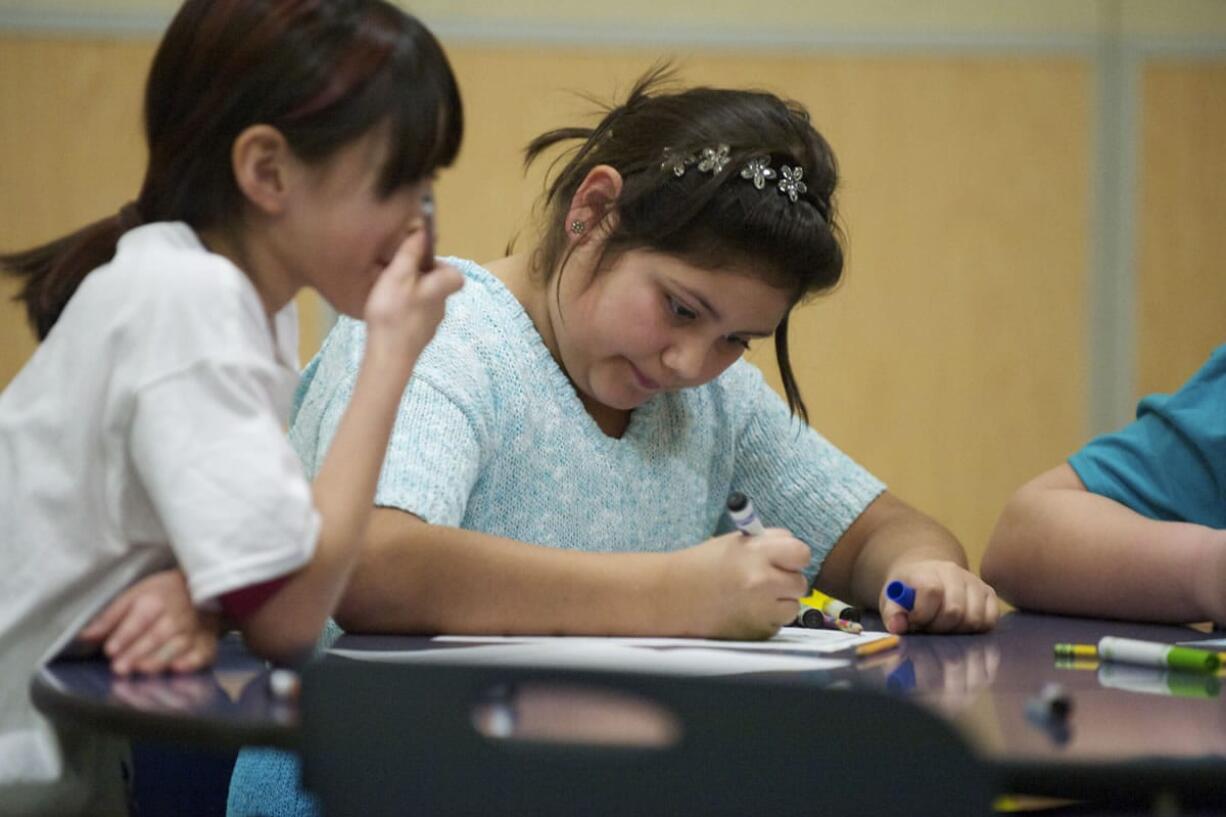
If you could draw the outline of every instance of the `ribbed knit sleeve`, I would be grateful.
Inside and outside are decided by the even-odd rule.
[[[811,428],[791,416],[784,401],[766,385],[760,373],[748,364],[737,364],[720,382],[744,412],[738,420],[742,424],[736,442],[733,488],[749,496],[766,526],[786,528],[812,548],[813,558],[805,573],[811,580],[836,542],[872,501],[886,489],[883,483]]]
[[[479,475],[481,448],[475,428],[463,408],[425,377],[415,375],[401,403],[375,496],[375,505],[405,510],[435,525],[459,526],[475,483]]]

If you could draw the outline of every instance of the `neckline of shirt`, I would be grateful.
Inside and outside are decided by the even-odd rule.
[[[610,449],[622,448],[638,437],[650,417],[657,409],[663,395],[657,395],[631,411],[629,421],[621,437],[611,437],[602,430],[583,404],[576,387],[547,347],[539,331],[524,306],[498,277],[475,261],[449,257],[448,262],[459,268],[465,276],[479,282],[506,314],[512,325],[524,340],[527,348],[533,357],[528,363],[541,371],[568,414],[580,417],[584,421],[583,430],[589,436]]]

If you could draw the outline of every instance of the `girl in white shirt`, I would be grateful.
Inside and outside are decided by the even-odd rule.
[[[237,621],[251,649],[272,659],[291,660],[310,649],[345,585],[363,535],[396,407],[417,357],[443,316],[444,301],[463,281],[454,269],[433,266],[427,209],[434,171],[455,159],[463,119],[456,82],[441,47],[421,24],[385,1],[187,0],[164,35],[149,76],[144,115],[150,160],[139,198],[118,214],[45,246],[0,259],[24,283],[20,296],[43,343],[0,397],[0,650],[4,663],[0,693],[0,813],[122,813],[127,806],[115,747],[96,737],[53,728],[33,709],[25,689],[36,664],[55,655],[86,627],[95,641],[144,613],[134,590],[174,600],[173,582],[145,578],[171,567],[180,569],[196,610],[221,609]],[[340,313],[365,319],[371,337],[342,427],[312,486],[283,434],[296,379],[294,294],[305,285],[317,289]],[[112,655],[120,669],[191,669],[212,656],[195,615],[151,616],[157,624]]]

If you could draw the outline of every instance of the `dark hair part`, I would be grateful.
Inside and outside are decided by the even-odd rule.
[[[296,155],[307,162],[320,162],[378,125],[389,128],[391,148],[380,178],[379,193],[385,196],[454,162],[462,138],[463,114],[457,83],[441,46],[420,22],[385,0],[187,0],[170,24],[153,61],[145,93],[145,127],[150,159],[138,200],[119,212],[49,244],[0,258],[0,265],[26,282],[15,300],[24,301],[30,322],[40,339],[46,336],[86,274],[113,258],[121,234],[143,222],[182,220],[198,230],[227,224],[241,211],[242,197],[230,166],[233,141],[249,126],[266,123],[281,132]]]
[[[584,139],[549,185],[543,202],[547,223],[532,267],[549,278],[563,268],[569,256],[565,218],[574,195],[589,172],[598,165],[612,165],[623,177],[623,186],[614,208],[615,218],[602,217],[606,237],[598,269],[629,249],[642,248],[667,254],[702,268],[749,270],[773,286],[791,291],[793,306],[803,298],[831,289],[840,279],[843,267],[842,232],[836,223],[834,197],[838,168],[830,146],[811,124],[805,108],[766,92],[699,87],[668,92],[674,71],[666,64],[654,66],[635,84],[624,104],[607,109],[595,128],[569,127],[546,132],[532,141],[525,151],[526,167],[548,149],[567,140]],[[806,190],[795,202],[776,189],[777,179],[761,190],[739,175],[748,161],[766,157],[777,174],[782,165],[802,168]],[[808,415],[790,364],[787,339],[789,309],[775,334],[775,349],[786,398],[792,413],[807,421]],[[719,173],[702,172],[692,165],[679,178],[665,166],[665,157],[690,156],[727,144],[730,160]]]

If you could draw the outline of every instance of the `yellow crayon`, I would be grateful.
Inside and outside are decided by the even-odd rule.
[[[897,647],[901,641],[897,635],[890,635],[880,639],[860,645],[855,648],[855,655],[858,657],[871,655]]]
[[[1098,650],[1096,645],[1088,644],[1056,643],[1054,646],[1054,653],[1057,658],[1073,658],[1098,659]]]

